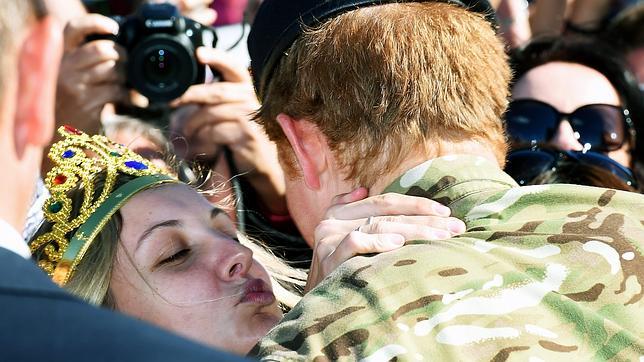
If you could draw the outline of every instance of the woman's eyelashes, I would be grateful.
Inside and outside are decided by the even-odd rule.
[[[157,267],[168,265],[178,264],[189,256],[191,249],[187,248],[184,248],[164,259],[157,263]]]
[[[213,245],[226,239],[231,240],[237,243],[241,243],[235,230],[227,230],[224,228],[212,228],[216,233],[210,233],[202,235],[202,237],[192,237],[192,242],[188,243],[174,240],[171,243],[167,244],[167,249],[163,248],[157,260],[160,260],[155,263],[153,269],[156,269],[165,266],[173,266],[182,264],[193,254],[197,256],[205,252],[208,245]]]

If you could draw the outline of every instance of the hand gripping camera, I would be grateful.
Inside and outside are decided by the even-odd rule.
[[[204,82],[206,77],[206,66],[199,63],[196,57],[196,49],[201,46],[212,47],[216,45],[217,39],[214,29],[182,16],[174,5],[167,3],[143,4],[135,14],[125,17],[114,17],[120,26],[119,33],[112,39],[126,48],[128,53],[127,74],[127,85],[135,89],[148,98],[151,103],[167,102],[182,95],[191,85]]]

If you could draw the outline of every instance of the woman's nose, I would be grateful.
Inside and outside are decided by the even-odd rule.
[[[221,257],[216,268],[220,279],[229,281],[245,277],[252,264],[252,251],[246,247],[235,241],[230,240],[221,249]]]
[[[559,123],[556,133],[551,140],[550,144],[559,150],[566,151],[583,151],[583,145],[578,141],[579,135],[572,127],[568,121],[564,120]]]

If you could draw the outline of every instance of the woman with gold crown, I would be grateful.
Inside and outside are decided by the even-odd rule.
[[[44,204],[45,222],[29,245],[39,265],[55,282],[91,304],[117,310],[217,348],[241,354],[247,354],[254,344],[283,317],[280,306],[288,308],[298,301],[297,291],[307,277],[304,272],[289,267],[257,244],[238,234],[232,222],[220,208],[214,207],[195,190],[123,146],[110,142],[105,136],[90,136],[68,126],[58,130],[64,139],[53,146],[49,155],[56,166],[49,172],[45,181],[52,195]],[[429,200],[400,195],[392,198],[373,197],[350,205],[342,202],[367,196],[363,189],[338,199],[339,203],[327,212],[328,217],[318,229],[315,256],[306,286],[308,290],[344,261],[355,254],[387,251],[401,246],[406,239],[436,239],[452,218],[435,216],[440,205]],[[386,216],[391,202],[397,202],[396,211],[417,216]]]

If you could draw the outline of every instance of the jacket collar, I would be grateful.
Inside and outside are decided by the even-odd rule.
[[[512,178],[501,170],[499,166],[480,156],[462,155],[449,155],[426,161],[414,167],[406,172],[389,185],[384,192],[393,192],[430,198],[452,208],[452,215],[458,218],[464,218],[468,211],[475,205],[495,193],[519,186]]]

